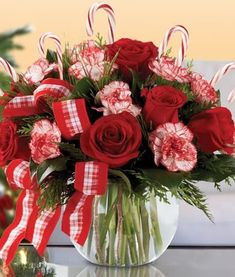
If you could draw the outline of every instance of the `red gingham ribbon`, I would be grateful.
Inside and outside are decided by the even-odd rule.
[[[42,212],[39,216],[39,209],[36,202],[38,198],[37,186],[35,181],[31,180],[29,167],[29,163],[20,159],[12,161],[5,170],[7,179],[10,186],[15,189],[20,188],[23,190],[18,199],[15,218],[13,222],[5,231],[0,241],[0,257],[7,265],[11,262],[17,250],[18,245],[24,238],[33,243],[33,244],[40,254],[43,254],[49,238],[57,221],[60,214],[60,208],[54,211],[48,210],[50,211]]]
[[[103,195],[105,192],[107,187],[108,165],[101,162],[90,161],[88,162],[80,162],[76,163],[75,170],[75,182],[74,186],[76,191],[70,199],[65,210],[62,221],[62,231],[68,235],[75,241],[81,245],[83,245],[87,238],[90,228],[92,216],[92,205],[95,195]]]
[[[56,122],[64,138],[68,140],[76,138],[77,135],[80,134],[86,130],[90,126],[90,122],[87,114],[85,100],[83,99],[71,99],[73,100],[69,100],[58,102],[54,102],[53,105],[53,111]]]
[[[19,197],[16,208],[16,216],[13,222],[5,231],[1,238],[0,243],[0,258],[9,264],[14,257],[16,251],[19,244],[24,237],[26,232],[28,223],[32,218],[32,214],[36,206],[38,195],[33,189],[35,186],[34,182],[31,182],[29,168],[29,163],[22,160],[18,159],[11,162],[6,169],[6,174],[9,185],[13,188],[22,188],[23,190]]]
[[[70,94],[71,86],[68,82],[61,80],[50,78],[43,80],[38,88],[34,91],[34,95],[18,96],[13,98],[5,107],[3,111],[3,117],[11,117],[28,116],[36,114],[39,114],[44,112],[45,101],[45,97],[50,97],[56,100],[60,98],[69,96]]]

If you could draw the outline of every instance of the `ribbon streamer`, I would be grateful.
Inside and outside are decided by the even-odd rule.
[[[107,187],[108,169],[108,165],[104,163],[100,162],[91,161],[89,162],[80,162],[76,163],[75,174],[75,180],[74,187],[76,191],[70,199],[65,210],[62,221],[62,231],[68,235],[75,241],[81,245],[83,245],[87,238],[90,228],[92,216],[92,206],[95,195],[103,195],[105,192]]]
[[[29,163],[25,161],[21,160],[15,160],[10,163],[6,169],[6,174],[9,185],[13,188],[20,188],[24,190],[20,195],[17,203],[16,210],[16,216],[13,222],[5,231],[1,238],[0,243],[0,258],[8,264],[12,261],[17,250],[18,246],[21,241],[25,236],[28,224],[32,218],[32,214],[36,207],[36,203],[38,196],[37,192],[35,190],[36,184],[30,180]]]
[[[40,213],[39,208],[36,203],[39,195],[37,191],[37,185],[35,181],[31,180],[29,166],[29,162],[18,159],[13,161],[6,167],[6,175],[9,185],[14,189],[20,188],[23,190],[18,199],[15,218],[13,222],[5,231],[0,241],[0,258],[8,265],[14,257],[20,242],[24,239],[26,239],[34,245],[40,255],[43,254],[50,236],[57,222],[60,215],[60,208],[53,211],[52,210],[44,211]]]

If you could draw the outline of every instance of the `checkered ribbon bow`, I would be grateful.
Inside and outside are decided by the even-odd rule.
[[[39,208],[36,203],[38,198],[37,185],[34,179],[32,180],[30,176],[29,163],[20,159],[16,159],[9,164],[5,170],[8,183],[14,189],[23,189],[18,199],[15,218],[13,222],[5,231],[0,240],[0,258],[8,265],[14,257],[20,242],[25,239],[32,243],[40,254],[43,253],[49,238],[57,222],[60,215],[60,208],[54,210],[50,210],[40,213]]]
[[[5,231],[0,240],[0,258],[8,265],[14,257],[20,242],[25,239],[32,243],[36,249],[39,255],[43,255],[49,239],[59,219],[61,212],[60,206],[54,210],[50,209],[41,212],[37,204],[38,195],[36,182],[30,178],[29,162],[18,159],[11,162],[6,169],[6,175],[10,186],[15,189],[20,188],[23,190],[20,195],[17,203],[16,212],[16,216],[13,222]],[[92,206],[95,195],[101,195],[105,193],[107,185],[108,165],[101,162],[90,161],[88,162],[80,162],[76,163],[75,174],[75,182],[74,187],[76,191],[70,199],[63,214],[62,223],[62,230],[79,244],[83,245],[87,238],[90,228],[92,216]]]
[[[42,113],[45,111],[46,105],[46,100],[50,101],[50,99],[57,99],[68,96],[71,94],[70,90],[71,86],[68,82],[58,79],[48,78],[43,81],[33,93],[33,95],[17,96],[12,99],[5,107],[3,111],[3,117],[10,117],[29,116]]]

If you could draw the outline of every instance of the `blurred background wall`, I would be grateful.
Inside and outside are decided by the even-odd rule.
[[[196,60],[235,60],[235,0],[229,0],[218,1],[212,0],[199,0],[195,1],[187,0],[170,0],[166,1],[148,0],[107,0],[113,7],[116,13],[117,25],[116,38],[127,37],[134,38],[145,41],[151,40],[158,44],[166,30],[171,26],[175,24],[182,24],[188,28],[190,35],[190,45],[188,55],[189,59],[193,58]],[[69,0],[65,1],[43,0],[38,1],[26,0],[0,0],[1,15],[0,18],[0,31],[28,24],[32,24],[34,28],[34,32],[26,36],[19,37],[17,41],[26,47],[24,51],[15,52],[15,57],[23,71],[27,66],[38,57],[36,45],[39,37],[43,32],[51,31],[60,36],[64,44],[67,40],[72,44],[86,38],[85,29],[85,23],[87,11],[94,0]],[[98,12],[95,20],[96,24],[95,29],[106,37],[107,25],[107,19],[103,12]],[[179,38],[176,34],[173,44],[177,49],[179,42]]]

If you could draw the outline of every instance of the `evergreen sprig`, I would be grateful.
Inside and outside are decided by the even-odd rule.
[[[54,172],[40,184],[40,195],[38,200],[38,204],[42,211],[45,210],[50,209],[54,209],[60,205],[65,205],[67,202],[69,198],[73,193],[74,189],[72,185],[68,185],[67,182],[68,178],[67,178],[66,174],[65,174],[61,172]]]
[[[59,147],[62,153],[67,157],[75,161],[85,161],[89,159],[83,154],[83,153],[76,145],[71,143],[61,142],[60,144],[59,142]]]
[[[191,181],[193,180],[183,180],[179,187],[171,191],[176,197],[183,200],[189,204],[198,208],[202,211],[203,211],[206,216],[213,222],[213,217],[208,208],[206,201],[207,200],[205,196],[195,184],[196,182]]]
[[[26,117],[19,117],[14,119],[17,123],[19,127],[18,128],[17,133],[21,136],[30,136],[31,132],[33,128],[34,123],[39,120],[43,119],[47,119],[51,120],[51,117],[49,115],[41,114],[43,115],[36,114],[38,115],[34,115]]]

